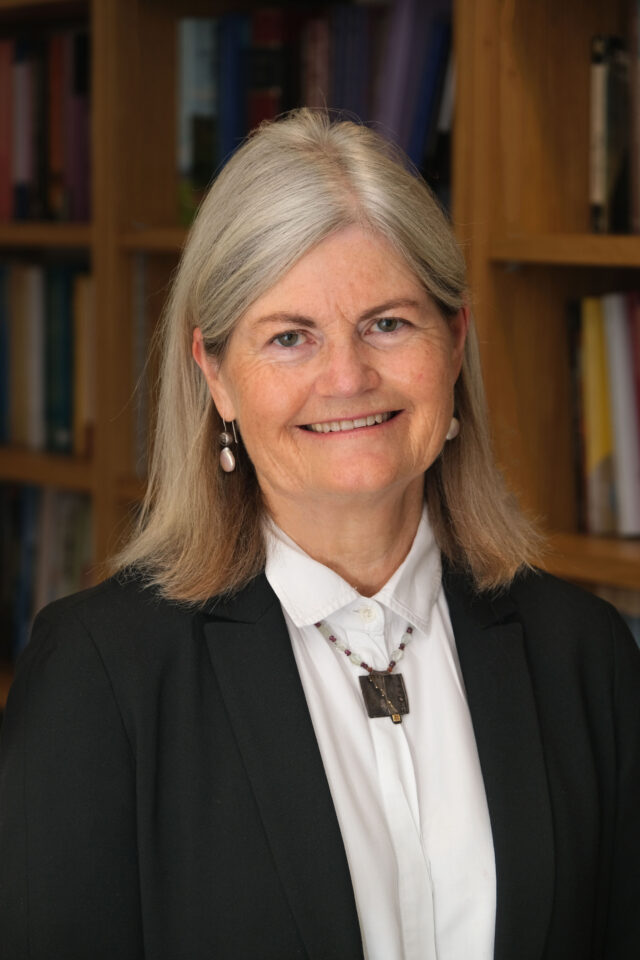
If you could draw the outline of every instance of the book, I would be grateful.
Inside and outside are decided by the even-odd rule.
[[[0,38],[0,222],[11,220],[13,208],[12,187],[12,151],[13,107],[12,69],[13,55],[13,41],[9,38]]]
[[[14,57],[12,67],[12,114],[13,120],[12,143],[12,217],[18,220],[28,219],[30,206],[30,194],[33,182],[34,160],[32,153],[33,141],[33,115],[31,107],[33,76],[31,48],[28,40],[24,36],[15,39],[13,47]]]
[[[582,380],[582,403],[584,434],[585,482],[587,531],[591,534],[612,534],[616,532],[616,520],[615,493],[613,473],[613,441],[602,303],[599,298],[590,297],[582,299],[581,310]]]
[[[7,264],[0,262],[0,445],[7,445],[10,441],[10,326],[9,303],[9,268]]]
[[[73,280],[72,302],[73,346],[73,452],[76,457],[89,457],[93,449],[93,436],[95,420],[95,302],[93,276],[83,273],[77,273]]]
[[[251,17],[251,34],[249,56],[249,83],[247,93],[248,130],[256,128],[262,121],[273,119],[283,110],[284,64],[284,10],[278,7],[263,7],[255,10]]]
[[[47,266],[45,275],[46,303],[45,364],[45,411],[47,447],[52,452],[71,453],[73,448],[73,387],[74,383],[73,368],[73,329],[72,310],[73,268],[67,264],[52,264]]]
[[[87,221],[90,216],[90,132],[89,128],[90,110],[90,49],[88,32],[85,28],[70,29],[65,36],[64,46],[65,102],[64,107],[65,153],[64,160],[68,214],[68,218],[73,221]]]
[[[640,536],[640,425],[637,415],[631,332],[628,320],[627,296],[621,293],[613,293],[602,297],[602,305],[613,437],[613,461],[616,496],[616,531],[621,536]]]
[[[612,35],[597,35],[591,40],[590,137],[589,195],[591,227],[594,232],[627,232],[629,223],[629,156],[630,134],[629,99],[629,57],[620,38]]]
[[[330,100],[330,27],[328,17],[324,15],[319,15],[309,19],[303,29],[301,40],[301,90],[302,102],[311,108],[319,108],[328,107]]]
[[[178,25],[178,141],[179,209],[180,220],[183,225],[189,225],[213,175],[218,151],[217,143],[218,91],[217,73],[218,37],[218,24],[216,18],[182,18]]]
[[[630,141],[631,230],[635,233],[640,233],[640,0],[630,0],[630,108],[631,126]]]
[[[247,108],[248,58],[251,24],[250,18],[247,14],[231,12],[221,15],[219,26],[219,87],[220,91],[219,112],[219,138],[218,163],[224,163],[238,147],[248,130]]]

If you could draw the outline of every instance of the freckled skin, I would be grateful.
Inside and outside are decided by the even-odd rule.
[[[367,512],[381,510],[415,518],[414,533],[422,502],[423,475],[442,449],[453,411],[453,388],[460,369],[468,321],[466,309],[447,323],[411,271],[384,239],[353,225],[328,238],[302,258],[275,286],[255,302],[237,324],[221,365],[204,354],[198,329],[194,333],[194,355],[203,370],[218,411],[227,422],[235,419],[272,515],[287,530],[286,517],[349,517],[366,505]],[[319,434],[302,429],[305,424],[351,419],[388,411],[401,411],[389,422],[344,433]],[[372,308],[392,304],[370,315]]]

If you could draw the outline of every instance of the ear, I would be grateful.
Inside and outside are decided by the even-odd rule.
[[[193,329],[192,346],[192,355],[204,375],[208,388],[218,412],[223,420],[230,422],[236,419],[236,414],[230,390],[226,384],[220,361],[216,358],[209,355],[206,351],[201,329],[197,327]]]
[[[470,322],[470,310],[468,304],[464,304],[450,322],[450,327],[453,344],[452,360],[454,364],[455,379],[459,376],[463,361],[465,344]]]

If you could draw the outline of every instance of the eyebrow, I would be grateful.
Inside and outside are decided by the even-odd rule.
[[[312,328],[316,326],[316,322],[313,318],[297,313],[290,313],[282,311],[259,317],[255,322],[260,325],[271,323],[280,323],[293,324],[301,327]],[[410,298],[395,298],[369,308],[358,317],[359,321],[367,320],[388,310],[403,307],[419,308],[420,304],[417,300]]]

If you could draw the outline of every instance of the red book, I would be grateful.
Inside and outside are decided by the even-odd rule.
[[[12,98],[12,75],[13,45],[11,39],[1,39],[0,44],[0,222],[9,221],[12,215]]]
[[[248,114],[249,128],[253,129],[264,120],[274,119],[282,110],[284,74],[284,11],[279,8],[261,8],[254,12],[251,24],[250,75],[248,94]]]

